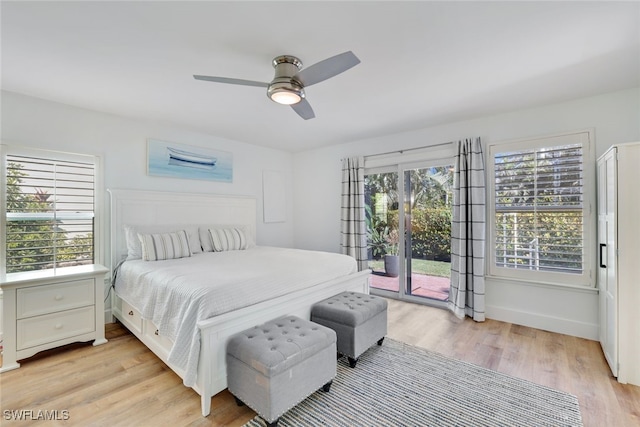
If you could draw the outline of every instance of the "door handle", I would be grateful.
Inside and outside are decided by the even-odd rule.
[[[603,263],[603,251],[602,253],[603,248],[606,248],[606,244],[602,244],[602,242],[599,246],[599,263],[601,268],[606,268],[608,267],[604,264]]]

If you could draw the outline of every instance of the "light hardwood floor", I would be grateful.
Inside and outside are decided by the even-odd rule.
[[[22,368],[0,374],[0,424],[4,426],[31,424],[7,420],[7,410],[29,410],[68,411],[69,420],[60,423],[36,421],[32,425],[152,426],[240,426],[255,415],[249,408],[237,406],[231,395],[225,391],[212,398],[212,414],[204,419],[200,414],[200,398],[194,391],[181,385],[181,380],[120,324],[108,324],[107,329],[108,344],[96,347],[86,344],[75,344],[42,353],[22,362]],[[640,427],[640,387],[619,384],[611,376],[599,346],[596,342],[491,320],[479,324],[469,319],[459,320],[446,311],[389,299],[389,337],[574,394],[578,397],[585,426]]]

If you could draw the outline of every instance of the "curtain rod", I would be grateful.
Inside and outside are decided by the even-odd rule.
[[[392,154],[396,153],[403,154],[406,152],[412,151],[423,150],[435,147],[450,145],[454,143],[455,142],[451,141],[449,142],[441,143],[427,146],[423,147],[418,147],[406,149],[397,150],[381,153],[365,156],[364,157],[368,159],[371,158]]]

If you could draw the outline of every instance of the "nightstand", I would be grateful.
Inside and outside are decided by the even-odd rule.
[[[94,340],[93,346],[107,343],[104,334],[104,279],[109,270],[100,264],[87,265],[17,273],[9,273],[0,283],[3,294],[3,362],[0,372],[19,368],[17,361],[30,357],[41,351],[71,343]]]

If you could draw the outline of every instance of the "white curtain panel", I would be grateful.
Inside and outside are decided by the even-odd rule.
[[[485,230],[486,216],[485,207],[486,199],[484,162],[480,138],[458,141],[458,152],[455,159],[451,256],[451,285],[448,305],[451,311],[457,316],[462,318],[466,315],[477,321],[485,321]]]
[[[367,253],[366,230],[364,203],[364,159],[360,157],[342,159],[342,191],[341,214],[341,249],[343,254],[349,255],[355,258],[358,264],[358,270],[362,271],[367,268]]]

